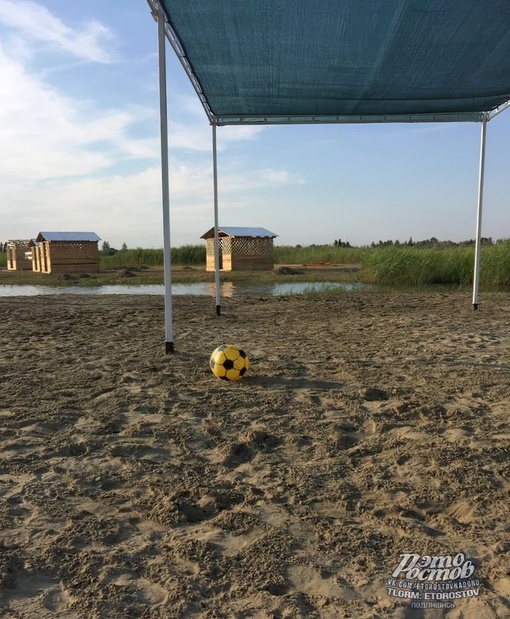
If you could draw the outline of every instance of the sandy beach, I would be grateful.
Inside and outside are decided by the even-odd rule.
[[[163,297],[142,296],[53,296],[0,298],[0,617],[7,619],[247,618],[360,619],[486,619],[510,617],[510,297],[503,293],[482,294],[479,312],[472,312],[469,293],[395,292],[370,291],[329,295],[224,299],[220,318],[210,297],[174,297],[175,355],[164,356]],[[218,380],[208,369],[211,351],[224,342],[240,345],[252,359],[249,373],[238,384]],[[435,580],[410,568],[393,575],[406,554],[418,556],[422,568],[432,555],[459,571]],[[432,600],[455,607],[411,607],[412,602]],[[407,585],[415,597],[404,597]]]

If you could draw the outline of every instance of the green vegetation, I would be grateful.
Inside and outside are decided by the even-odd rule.
[[[6,268],[7,266],[7,256],[6,252],[0,252],[0,268]]]
[[[411,239],[403,244],[398,241],[380,241],[368,247],[353,247],[339,240],[330,245],[292,246],[275,246],[275,265],[359,265],[360,269],[355,276],[345,274],[345,281],[357,280],[382,285],[420,286],[437,285],[470,286],[473,280],[474,256],[474,240],[456,243],[431,239],[415,242]],[[482,241],[481,260],[481,286],[492,287],[510,286],[510,241],[495,242],[485,237]],[[100,253],[102,270],[136,266],[163,267],[163,249],[113,249],[107,244]],[[172,265],[205,266],[206,251],[203,245],[186,245],[181,247],[172,248]],[[244,279],[241,274],[223,273],[222,281]],[[273,275],[247,274],[247,282],[252,278],[256,281],[263,279],[271,279]],[[313,281],[320,274],[307,272],[304,278]],[[301,276],[290,276],[294,281],[303,280]]]
[[[383,285],[417,286],[440,285],[469,286],[473,281],[474,259],[474,241],[455,243],[450,241],[442,242],[434,238],[425,241],[400,243],[396,241],[381,241],[368,247],[347,247],[339,241],[333,245],[300,247],[275,247],[275,261],[280,264],[318,264],[322,263],[343,264],[361,264],[359,279],[365,282]],[[493,243],[492,239],[482,239],[480,280],[482,286],[493,288],[510,285],[510,241],[506,240]]]
[[[481,266],[480,270],[481,278],[481,282],[486,285],[493,287],[497,287],[510,286],[510,241],[504,241],[496,244],[490,247],[482,248],[481,255]]]
[[[364,280],[381,285],[423,286],[441,284],[445,285],[466,286],[473,283],[474,257],[474,247],[464,246],[433,248],[398,247],[394,246],[368,250],[365,254],[362,261]],[[480,278],[481,285],[492,288],[510,285],[510,241],[482,246]]]
[[[102,249],[100,252],[100,265],[101,269],[139,266],[143,265],[149,267],[162,266],[164,261],[164,256],[163,249],[144,249],[140,248],[116,250],[108,246],[107,250]],[[171,260],[173,265],[205,265],[206,259],[206,251],[205,246],[191,245],[180,246],[171,249]]]
[[[407,285],[418,286],[438,284],[461,285],[466,285],[471,282],[474,265],[474,252],[469,249],[420,249],[388,247],[367,252],[363,261],[363,267],[370,279],[375,283],[386,285]]]
[[[361,263],[363,255],[367,252],[367,248],[348,247],[344,247],[332,245],[320,245],[302,246],[298,245],[294,247],[288,246],[274,247],[275,264],[298,264],[300,265],[318,263],[347,264],[357,264]]]
[[[339,239],[332,244],[303,246],[275,246],[275,264],[301,267],[303,273],[296,275],[284,275],[272,272],[222,272],[222,281],[240,284],[257,284],[287,281],[335,281],[352,282],[359,281],[384,286],[419,286],[442,285],[464,287],[473,283],[474,255],[474,240],[456,243],[431,239],[415,242],[411,239],[403,244],[398,241],[380,241],[365,247],[353,247]],[[163,282],[163,249],[128,249],[124,242],[121,251],[112,247],[105,241],[100,252],[100,274],[89,279],[80,279],[75,285],[90,286],[111,283],[138,284]],[[481,252],[481,287],[493,288],[510,287],[510,239],[494,242],[489,238],[483,238]],[[206,250],[204,245],[187,245],[172,248],[172,266],[176,268],[171,278],[175,282],[214,281],[214,274],[205,271]],[[42,276],[38,274],[24,273],[18,276],[25,281],[36,278],[38,284],[65,285],[59,276]],[[124,268],[137,270],[135,279],[124,279],[119,271]],[[0,250],[0,268],[6,268],[6,253]],[[9,276],[11,280],[16,276],[11,272]],[[133,268],[145,266],[145,270]]]

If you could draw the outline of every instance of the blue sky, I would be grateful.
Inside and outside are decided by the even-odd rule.
[[[115,247],[162,247],[157,40],[157,28],[145,0],[71,2],[62,0],[0,0],[0,125],[2,133],[0,155],[0,240],[34,237],[40,230],[93,230]],[[277,245],[331,243],[338,238],[360,245],[386,239],[419,240],[433,236],[457,241],[474,237],[477,199],[480,123],[416,124],[241,127],[218,127],[218,145],[220,226],[262,226],[278,234]],[[211,127],[182,69],[168,45],[168,73],[171,217],[172,245],[199,244],[201,235],[213,225]],[[510,238],[510,178],[506,156],[510,135],[510,109],[488,123],[483,236]]]

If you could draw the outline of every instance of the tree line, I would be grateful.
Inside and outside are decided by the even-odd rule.
[[[423,240],[416,241],[411,236],[407,241],[391,240],[386,240],[372,241],[369,246],[361,246],[353,245],[349,242],[341,239],[336,239],[332,242],[334,247],[345,248],[363,248],[368,247],[372,248],[395,247],[439,248],[459,247],[475,245],[476,241],[475,239],[464,240],[459,242],[455,242],[450,240],[441,241],[435,237]],[[481,237],[481,244],[489,246],[508,241],[508,239],[499,239],[495,241],[490,237]],[[324,247],[324,245],[316,244],[312,244],[307,247]],[[304,246],[299,244],[295,247],[300,249]]]
[[[377,242],[372,242],[369,247],[373,248],[388,247],[414,247],[423,248],[446,247],[458,247],[475,245],[475,239],[471,239],[458,242],[450,241],[452,240],[441,241],[435,237],[419,241],[414,241],[412,237],[408,241],[401,242],[398,240],[380,240]],[[123,251],[127,251],[129,246],[124,242],[121,247],[120,250],[111,246],[108,241],[103,241],[100,252],[106,256],[111,256]],[[481,237],[481,244],[489,246],[508,241],[508,239],[499,239],[495,241],[490,237]],[[332,242],[334,247],[347,248],[353,248],[358,246],[349,244],[351,243],[340,239],[336,239]],[[7,252],[7,242],[0,242],[0,252]],[[324,245],[311,244],[310,247],[320,247]],[[297,249],[303,247],[302,245],[296,245]]]
[[[432,248],[443,247],[459,247],[475,245],[476,241],[475,239],[471,239],[458,242],[450,241],[452,240],[441,241],[435,237],[419,241],[414,241],[412,237],[407,241],[403,242],[390,240],[385,241],[379,240],[377,243],[373,242],[370,245],[371,248],[380,247],[391,247],[389,246],[404,247]],[[492,237],[481,237],[481,245],[493,245],[496,243],[503,242],[507,239],[500,239],[494,242]]]
[[[128,248],[126,243],[124,241],[123,243],[120,250],[116,249],[117,248],[112,247],[108,241],[103,241],[102,245],[100,250],[103,255],[110,256],[114,255],[120,251],[127,251]]]

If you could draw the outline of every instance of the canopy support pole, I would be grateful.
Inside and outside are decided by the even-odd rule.
[[[165,299],[165,354],[174,353],[173,327],[172,316],[172,297],[171,264],[170,217],[169,182],[168,132],[167,105],[166,60],[165,46],[166,42],[165,25],[166,17],[160,0],[157,11],[158,33],[159,79],[160,111],[161,168],[162,174],[162,198],[163,220],[164,252],[164,277]]]
[[[220,252],[220,244],[218,222],[218,190],[217,167],[217,153],[216,130],[216,124],[212,122],[212,137],[213,159],[213,176],[214,198],[214,252],[215,274],[216,309],[217,316],[221,316],[221,304],[220,299],[221,295],[220,272],[220,266],[219,262]]]
[[[487,113],[484,113],[482,121],[480,155],[479,175],[478,198],[476,229],[475,256],[473,291],[473,296],[472,303],[474,312],[478,309],[478,298],[480,275],[480,259],[481,239],[482,217],[483,195],[484,183],[485,161],[486,134],[487,124]]]

